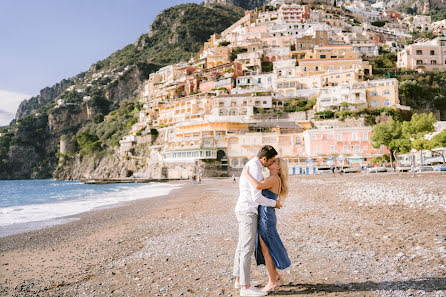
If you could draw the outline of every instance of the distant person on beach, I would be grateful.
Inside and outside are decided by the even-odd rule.
[[[236,183],[236,178],[234,174],[232,176],[233,183]]]
[[[276,290],[279,286],[278,282],[283,283],[283,280],[277,271],[277,269],[283,270],[289,267],[291,263],[286,250],[277,231],[277,220],[274,208],[260,205],[258,209],[259,214],[258,227],[258,237],[256,241],[255,256],[257,265],[266,265],[269,281],[267,285],[262,289],[266,292]],[[278,201],[282,207],[288,192],[288,167],[286,161],[281,158],[276,158],[274,162],[269,166],[270,176],[263,181],[259,182],[249,173],[249,168],[245,168],[243,173],[251,184],[258,190],[262,190],[262,195],[267,198]]]
[[[264,296],[268,294],[265,290],[260,290],[253,286],[250,278],[251,266],[251,255],[253,254],[256,240],[258,237],[258,209],[259,205],[270,207],[281,208],[280,201],[267,198],[262,195],[261,191],[257,189],[249,182],[246,174],[242,174],[239,181],[239,185],[240,193],[235,210],[237,219],[239,226],[239,233],[238,242],[234,258],[234,269],[233,274],[236,278],[235,284],[235,288],[240,288],[240,296]],[[271,165],[275,160],[277,153],[275,149],[270,145],[266,145],[261,148],[256,157],[250,160],[245,166],[250,175],[258,182],[264,181],[262,172],[263,168]]]

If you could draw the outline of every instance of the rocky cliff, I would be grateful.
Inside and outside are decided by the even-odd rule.
[[[103,121],[104,116],[112,112],[109,117],[113,118],[113,112],[125,102],[136,98],[140,95],[143,83],[150,73],[164,66],[188,59],[197,52],[205,41],[214,33],[219,33],[243,16],[244,12],[242,8],[222,6],[208,7],[195,4],[184,4],[167,9],[158,15],[152,25],[149,33],[141,35],[135,42],[113,53],[107,58],[91,66],[89,70],[72,78],[65,79],[51,87],[41,90],[40,94],[22,102],[16,114],[16,121],[0,130],[0,179],[52,178],[58,162],[58,146],[62,135],[76,140],[76,136],[82,127],[86,127],[90,123]],[[120,176],[127,173],[115,168],[133,168],[127,160],[109,157],[114,151],[118,141],[114,138],[113,142],[102,141],[100,144],[93,142],[95,148],[100,147],[101,151],[89,156],[70,158],[64,166],[65,170],[58,169],[55,175],[61,178],[78,179],[83,174],[94,173],[100,163],[100,176]],[[114,131],[116,138],[126,133],[127,126],[121,127],[119,131],[114,130],[120,123],[113,122],[106,132]],[[100,131],[93,131],[87,137],[107,137]],[[78,143],[74,147],[79,148]]]
[[[44,105],[49,102],[53,101],[64,91],[71,85],[73,84],[77,77],[69,79],[64,79],[58,83],[57,83],[51,87],[47,87],[41,90],[39,95],[30,98],[21,102],[16,113],[16,120],[17,120],[29,114],[34,110],[39,108],[39,107]],[[83,74],[79,74],[79,78],[83,76]]]
[[[266,0],[205,0],[204,3],[206,6],[219,5],[237,6],[246,9],[251,10],[257,7],[261,7],[261,6],[266,5],[264,4],[270,1]]]
[[[393,7],[403,12],[414,14],[428,14],[435,10],[439,10],[446,9],[446,0],[389,0],[383,2],[387,2],[390,7]]]

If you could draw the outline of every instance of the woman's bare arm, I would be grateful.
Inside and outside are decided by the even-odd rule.
[[[271,178],[267,178],[267,179],[260,182],[255,179],[249,172],[249,169],[247,165],[243,170],[243,173],[253,187],[258,190],[269,189],[273,187],[275,179]]]

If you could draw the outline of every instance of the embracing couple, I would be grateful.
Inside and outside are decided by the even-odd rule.
[[[276,228],[277,220],[275,213],[275,208],[280,209],[288,192],[288,168],[286,162],[277,156],[276,150],[271,145],[266,145],[261,148],[256,157],[250,160],[245,166],[239,182],[240,193],[235,210],[239,228],[239,236],[234,261],[235,288],[240,288],[240,296],[266,296],[270,291],[277,290],[283,280],[276,269],[285,269],[291,265],[287,252],[280,238]],[[265,264],[269,280],[267,285],[261,290],[256,288],[250,278],[251,266],[251,257],[254,252],[257,265]],[[265,166],[269,169],[270,175],[267,179],[263,178],[262,170]]]

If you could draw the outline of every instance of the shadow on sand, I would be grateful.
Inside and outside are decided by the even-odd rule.
[[[309,294],[323,292],[327,293],[342,292],[380,291],[413,290],[419,290],[429,292],[433,292],[442,290],[446,290],[446,278],[429,278],[427,279],[422,279],[403,281],[395,281],[373,282],[370,281],[358,283],[347,283],[345,284],[337,282],[333,284],[307,284],[290,282],[281,286],[279,291],[273,295],[292,295]]]

